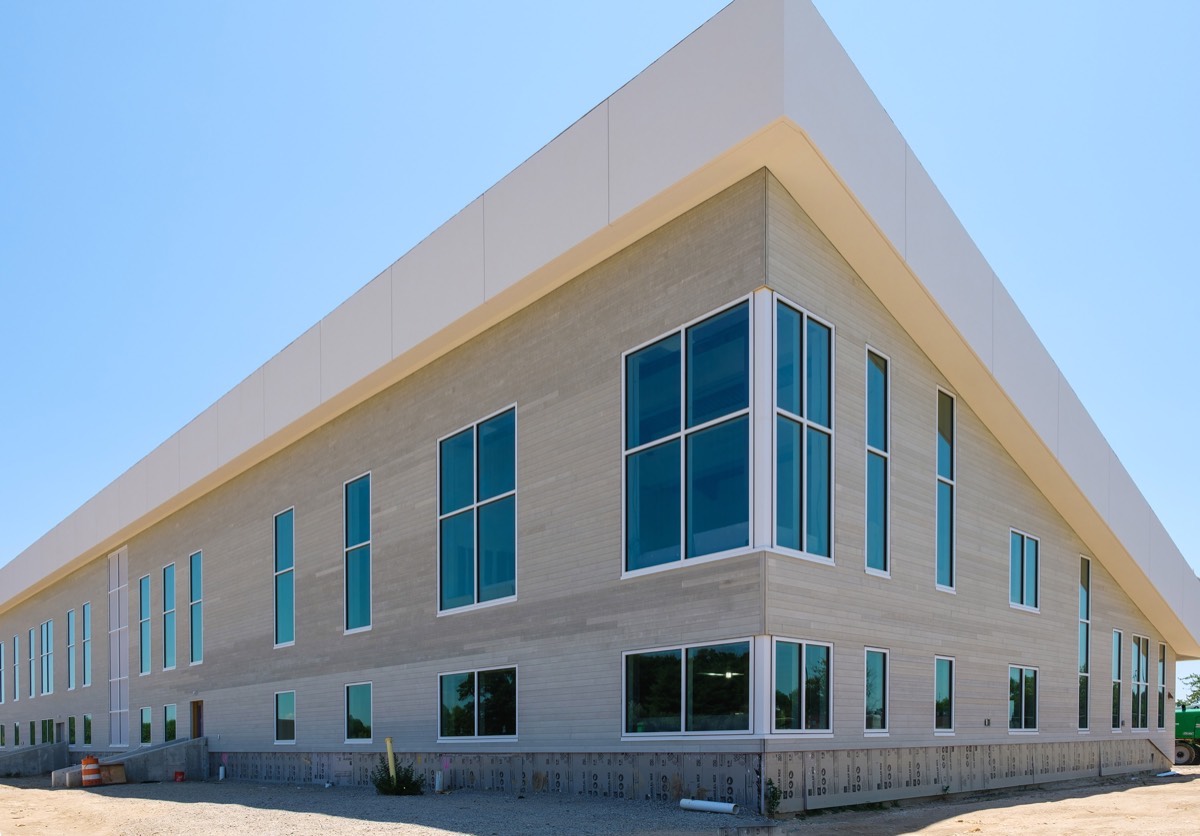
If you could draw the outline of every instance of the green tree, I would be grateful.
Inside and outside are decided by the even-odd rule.
[[[1200,673],[1195,673],[1183,677],[1181,681],[1187,691],[1177,696],[1177,704],[1192,707],[1200,706]]]

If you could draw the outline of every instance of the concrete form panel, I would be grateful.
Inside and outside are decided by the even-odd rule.
[[[348,299],[321,321],[321,402],[329,400],[350,386],[389,362],[392,356],[392,296],[390,268],[378,276]]]
[[[1050,451],[1057,451],[1059,442],[1058,386],[1060,374],[1052,359],[1008,292],[998,280],[993,281],[992,324],[993,342],[992,373]]]
[[[180,474],[179,480],[181,489],[186,489],[211,473],[219,464],[219,441],[218,406],[214,404],[195,418],[179,432]]]
[[[263,441],[265,424],[264,415],[265,404],[264,396],[263,371],[261,367],[236,386],[217,402],[219,463],[224,464]]]
[[[321,326],[317,324],[304,333],[263,366],[264,410],[264,434],[269,437],[319,406],[321,401]]]

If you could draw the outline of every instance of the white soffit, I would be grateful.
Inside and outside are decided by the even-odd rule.
[[[1200,583],[1016,306],[809,0],[736,0],[455,216],[238,386],[4,567],[0,567],[0,609],[12,606],[277,451],[763,166],[771,170],[970,405],[1180,655],[1200,658]]]

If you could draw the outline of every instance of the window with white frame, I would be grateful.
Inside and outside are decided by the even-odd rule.
[[[1037,683],[1038,669],[1033,667],[1009,666],[1009,731],[1038,731],[1038,698]]]
[[[37,634],[34,628],[28,629],[27,660],[28,686],[28,695],[31,699],[35,697],[38,683],[36,642]]]
[[[164,741],[172,741],[176,739],[177,735],[177,704],[164,705],[163,714]]]
[[[82,686],[87,687],[91,685],[92,677],[92,665],[91,642],[92,638],[91,617],[91,602],[85,602],[81,608],[81,615],[82,627],[81,631],[82,639]]]
[[[89,746],[92,744],[92,714],[82,714],[83,738],[83,746]]]
[[[151,583],[150,576],[146,575],[139,579],[139,674],[144,675],[151,673],[151,604],[150,595]]]
[[[41,693],[45,695],[52,694],[54,690],[54,640],[53,619],[42,623],[40,627],[41,652],[40,657],[41,679]]]
[[[274,696],[274,743],[279,744],[294,744],[296,740],[296,692],[290,691],[276,692]]]
[[[67,660],[67,682],[68,690],[74,690],[76,686],[76,611],[70,608],[67,612],[67,634],[66,638]]]
[[[345,585],[344,608],[344,631],[349,632],[368,629],[372,623],[372,571],[371,548],[371,482],[369,473],[344,484],[344,581]]]
[[[1161,642],[1158,646],[1157,685],[1157,729],[1164,729],[1166,720],[1166,644]]]
[[[72,715],[67,718],[67,742],[69,746],[74,746],[77,742],[77,737],[76,718]]]
[[[867,348],[866,358],[866,567],[868,571],[885,574],[890,571],[889,515],[890,458],[890,366],[887,357]]]
[[[6,680],[7,674],[5,653],[6,649],[6,645],[0,640],[0,704],[6,703]]]
[[[295,638],[295,583],[294,560],[294,509],[290,508],[274,516],[274,645],[278,647],[294,644]]]
[[[190,660],[191,664],[201,664],[204,658],[203,617],[203,557],[202,552],[194,552],[189,559],[189,608]]]
[[[516,408],[509,408],[438,441],[438,483],[439,607],[441,611],[512,598],[516,595]]]
[[[1122,655],[1123,635],[1121,631],[1114,629],[1112,647],[1112,712],[1111,721],[1113,731],[1119,731],[1122,726],[1121,714],[1122,694]]]
[[[939,388],[937,400],[936,534],[936,587],[947,590],[955,590],[956,580],[955,506],[956,480],[956,406],[954,397]]]
[[[162,569],[162,642],[163,646],[162,661],[163,670],[173,670],[176,666],[176,646],[177,642],[176,607],[176,571],[175,564],[171,563]]]
[[[443,738],[476,737],[514,737],[517,733],[517,670],[513,667],[443,674],[439,676],[440,707],[439,736]]]
[[[774,645],[774,732],[831,732],[832,680],[832,645],[827,643],[803,642],[776,638]]]
[[[1039,546],[1038,539],[1021,531],[1010,529],[1010,605],[1018,608],[1038,610]]]
[[[152,711],[150,707],[142,707],[140,710],[140,742],[144,745],[152,744]]]
[[[1131,677],[1132,681],[1131,694],[1132,719],[1131,728],[1135,730],[1146,730],[1149,726],[1149,662],[1150,644],[1148,638],[1134,635],[1132,639],[1131,658]]]
[[[951,657],[936,656],[935,661],[935,732],[953,732],[954,726],[955,660]]]
[[[624,359],[625,413],[624,429],[625,507],[625,570],[633,571],[750,546],[750,303],[744,300],[627,354]]]
[[[718,644],[699,645],[625,653],[624,658],[624,679],[625,705],[624,730],[626,734],[679,734],[748,733],[751,729],[751,657],[750,642],[745,640]]]
[[[13,689],[14,701],[19,701],[21,695],[20,674],[20,666],[21,662],[19,636],[13,636]]]
[[[1090,659],[1090,574],[1091,562],[1087,557],[1080,557],[1079,588],[1078,641],[1078,730],[1086,730],[1090,729],[1089,712]]]
[[[866,648],[865,653],[864,685],[865,701],[864,727],[867,734],[880,734],[887,733],[889,728],[889,651],[877,648]]]
[[[346,725],[346,743],[370,743],[372,739],[372,721],[373,705],[372,682],[348,684],[345,688]]]

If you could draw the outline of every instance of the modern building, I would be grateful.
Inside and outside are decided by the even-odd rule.
[[[363,782],[388,736],[400,752],[454,785],[659,798],[687,793],[757,805],[767,778],[783,792],[783,810],[1031,783],[1160,765],[1171,750],[1175,661],[1200,657],[1200,584],[1074,393],[814,8],[802,0],[737,0],[526,161],[0,571],[0,753],[58,737],[78,756],[201,734],[230,776],[266,780]]]

